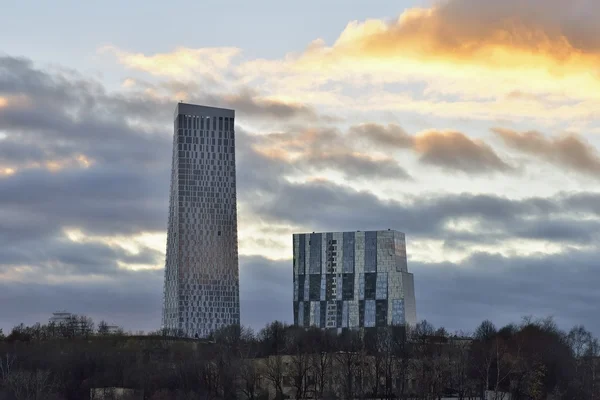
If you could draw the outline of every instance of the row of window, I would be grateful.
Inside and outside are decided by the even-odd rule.
[[[195,116],[179,114],[178,119],[178,129],[198,129],[217,130],[217,126],[220,131],[226,131],[233,130],[234,126],[234,118],[225,117],[221,117],[199,116]]]
[[[186,151],[184,150],[179,150],[178,155],[179,159],[190,159],[205,158],[204,153],[200,152],[194,152],[191,150]],[[218,146],[216,152],[221,153],[227,153],[234,154],[234,146]],[[210,151],[207,144],[206,147],[206,151],[209,151],[212,153],[215,153],[215,146],[210,146]],[[202,146],[200,146],[200,151],[202,151]]]
[[[191,141],[187,142],[181,142],[177,145],[179,150],[193,150],[195,151],[198,147],[201,151],[203,147],[198,145],[205,145],[205,138],[199,138],[199,143],[192,143]],[[227,146],[231,143],[229,139],[206,139],[206,144],[219,145],[219,146],[223,145]],[[231,141],[232,146],[233,145],[233,141]],[[186,139],[192,139],[191,137]]]

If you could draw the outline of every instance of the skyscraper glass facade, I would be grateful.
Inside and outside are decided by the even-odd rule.
[[[413,273],[408,273],[405,240],[405,235],[397,231],[388,230],[382,231],[293,234],[294,297],[293,301],[294,323],[299,326],[314,326],[326,329],[360,328],[379,327],[409,324],[413,325],[417,323]]]
[[[205,337],[218,328],[240,323],[236,195],[235,146],[235,112],[231,110],[180,103],[175,110],[172,167],[168,225],[162,326],[170,332],[192,337]]]

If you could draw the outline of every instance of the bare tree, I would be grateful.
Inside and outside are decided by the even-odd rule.
[[[240,378],[241,382],[240,387],[240,391],[244,396],[248,400],[256,400],[259,395],[261,391],[260,380],[261,382],[262,375],[260,370],[257,366],[255,360],[250,359],[246,359],[241,361],[240,372]]]
[[[412,365],[416,382],[416,386],[415,390],[417,395],[426,399],[434,399],[440,397],[444,388],[447,370],[447,365],[441,351],[446,338],[434,335],[436,332],[432,325],[426,321],[422,321],[417,324],[411,332],[411,340],[414,351],[414,355]]]
[[[315,338],[311,341],[311,346],[315,349],[311,354],[310,365],[310,374],[312,375],[314,399],[318,400],[321,399],[332,390],[333,360],[334,353],[336,349],[336,342],[334,337],[327,332],[319,331],[320,335]]]
[[[363,366],[365,361],[363,357],[362,348],[362,341],[358,333],[354,331],[346,331],[338,338],[339,342],[339,350],[335,356],[336,383],[340,390],[339,396],[344,399],[353,399],[362,397],[362,378]]]
[[[306,396],[309,372],[311,364],[311,349],[308,342],[306,332],[300,328],[287,330],[287,347],[291,355],[290,358],[290,373],[295,391],[295,398],[298,400]]]
[[[456,334],[451,340],[451,346],[449,350],[450,360],[450,370],[452,386],[455,390],[458,396],[459,400],[463,400],[467,398],[472,398],[476,393],[476,387],[475,383],[471,378],[469,372],[470,372],[471,350],[472,342],[468,335],[462,334]]]
[[[10,353],[6,352],[3,356],[0,356],[0,377],[4,383],[9,377],[14,369],[14,365],[16,360],[16,356],[14,353]]]
[[[79,331],[79,335],[84,337],[87,338],[94,333],[95,329],[94,328],[94,323],[92,319],[86,316],[81,315],[76,319],[78,319]]]
[[[407,394],[407,384],[408,380],[411,375],[411,350],[408,342],[408,338],[411,334],[411,326],[403,326],[401,327],[392,327],[392,345],[394,360],[394,369],[396,382],[394,382],[395,392],[396,398],[405,399]]]
[[[278,355],[266,357],[264,363],[264,368],[263,375],[273,386],[276,392],[276,399],[278,400],[283,399],[283,390],[284,368],[284,363],[282,357]]]
[[[5,382],[5,385],[17,400],[38,400],[49,394],[55,386],[50,372],[45,370],[36,370],[32,371],[20,370],[10,374]]]
[[[101,320],[98,325],[97,328],[97,334],[102,336],[110,334],[109,333],[109,325],[103,320]]]
[[[474,342],[472,346],[473,354],[472,352],[473,358],[472,362],[481,380],[480,389],[480,396],[483,397],[486,391],[490,389],[490,381],[494,357],[494,353],[493,348],[490,344],[496,336],[497,330],[493,323],[488,320],[481,322],[479,327],[475,331],[474,338]]]
[[[516,354],[509,349],[506,341],[497,336],[493,342],[493,347],[495,350],[495,364],[496,376],[494,390],[494,400],[498,400],[502,399],[504,395],[502,394],[501,387],[516,370],[519,364],[519,355],[518,347]]]

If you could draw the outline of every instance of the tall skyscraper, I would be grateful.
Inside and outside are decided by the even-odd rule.
[[[240,322],[236,194],[234,110],[179,103],[175,111],[172,166],[166,259],[162,326],[170,332],[178,332],[190,337],[205,337],[216,329]]]
[[[382,231],[293,234],[293,251],[294,289],[293,308],[295,325],[305,327],[314,326],[326,329],[361,328],[379,327],[408,324],[413,325],[417,323],[413,273],[408,273],[406,251],[405,234],[397,231]]]

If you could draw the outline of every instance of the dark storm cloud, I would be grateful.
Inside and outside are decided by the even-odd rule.
[[[523,153],[529,154],[538,157],[543,160],[571,170],[597,178],[600,173],[600,157],[596,149],[592,146],[585,142],[583,138],[573,134],[561,137],[553,138],[548,138],[541,133],[536,131],[518,132],[508,129],[500,128],[494,128],[493,130],[504,142],[508,146]]]

